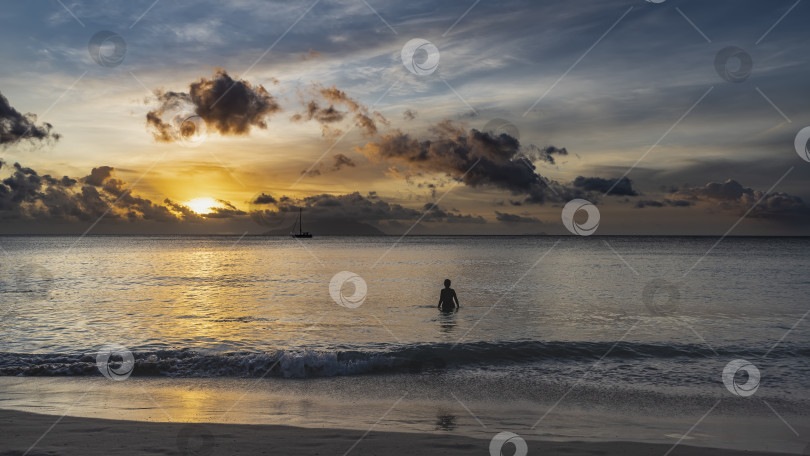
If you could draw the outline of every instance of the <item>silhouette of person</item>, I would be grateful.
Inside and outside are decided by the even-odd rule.
[[[441,290],[440,294],[440,298],[439,302],[438,307],[442,312],[451,312],[460,308],[459,302],[454,289],[450,288],[451,283],[450,279],[445,279],[444,284],[445,288]]]

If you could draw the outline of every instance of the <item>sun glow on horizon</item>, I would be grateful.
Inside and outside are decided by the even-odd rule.
[[[185,203],[192,211],[200,215],[204,215],[212,213],[214,208],[221,208],[225,206],[218,201],[210,197],[199,197],[191,200]]]

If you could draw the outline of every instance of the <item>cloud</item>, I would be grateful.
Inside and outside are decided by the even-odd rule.
[[[596,177],[590,177],[578,176],[573,182],[574,186],[589,192],[594,192],[607,193],[609,190],[611,195],[624,196],[637,196],[638,194],[632,187],[632,181],[626,177],[622,177],[620,180],[614,179],[607,179]]]
[[[0,93],[0,147],[6,146],[24,141],[36,142],[49,141],[49,140],[56,141],[60,139],[60,134],[50,132],[54,127],[49,123],[36,124],[36,115],[29,113],[24,115],[11,106],[7,98]]]
[[[482,216],[477,216],[469,214],[462,214],[456,209],[451,209],[447,211],[441,209],[433,203],[426,203],[422,209],[423,213],[427,214],[423,220],[432,221],[440,221],[448,223],[469,223],[482,224],[487,222]]]
[[[332,164],[330,165],[321,162],[316,166],[309,170],[302,171],[302,174],[307,174],[311,176],[318,176],[325,173],[338,171],[344,167],[355,167],[356,165],[354,160],[342,153],[337,154],[332,156]]]
[[[166,199],[163,204],[157,203],[133,194],[124,181],[116,178],[114,168],[109,166],[94,167],[87,176],[77,179],[66,176],[56,178],[49,175],[40,175],[33,169],[14,163],[11,169],[11,175],[0,181],[0,220],[75,221],[94,221],[100,218],[114,220],[172,222],[200,222],[210,218],[237,218],[248,214],[226,201],[218,200],[222,207],[212,209],[212,214],[198,215],[185,206]],[[5,164],[0,161],[0,169]]]
[[[557,155],[568,156],[568,151],[564,148],[558,148],[554,146],[548,146],[544,148],[539,148],[533,145],[528,145],[526,154],[530,159],[543,161],[552,164],[556,164],[553,155]]]
[[[206,214],[197,214],[187,206],[167,198],[160,202],[154,202],[133,193],[127,183],[116,177],[115,168],[108,166],[94,167],[86,176],[79,178],[64,177],[60,178],[39,174],[35,170],[16,163],[9,167],[0,160],[0,169],[11,174],[0,182],[0,220],[7,221],[89,222],[99,220],[137,222],[149,221],[173,224],[188,223],[202,223],[208,220],[227,219],[244,223],[250,219],[262,226],[287,229],[295,219],[300,207],[305,209],[308,223],[321,224],[318,231],[324,233],[343,230],[343,234],[356,234],[359,228],[395,226],[400,222],[408,225],[419,220],[426,223],[465,223],[476,224],[487,223],[483,217],[427,204],[419,208],[410,208],[383,200],[373,191],[364,196],[357,192],[339,195],[325,193],[304,198],[278,197],[262,192],[250,200],[250,211],[242,210],[227,200],[217,199],[219,205]],[[340,155],[334,159],[338,166],[347,166],[348,157]]]
[[[203,215],[205,218],[214,219],[228,219],[248,215],[248,212],[242,210],[237,208],[231,203],[225,200],[220,199],[215,200],[224,207],[215,207],[211,208],[211,213]]]
[[[113,172],[114,168],[109,166],[100,166],[92,169],[90,175],[86,176],[83,180],[87,184],[95,186],[101,186],[105,180],[111,177]]]
[[[0,182],[0,218],[7,219],[35,220],[56,219],[72,221],[83,221],[94,220],[104,215],[110,218],[142,219],[167,221],[174,219],[174,215],[165,208],[149,201],[132,195],[122,188],[123,182],[112,178],[112,168],[106,167],[95,168],[90,175],[82,179],[73,179],[66,176],[60,179],[54,178],[48,175],[41,176],[34,170],[15,163],[11,175]]]
[[[541,204],[547,201],[566,201],[586,193],[580,189],[545,179],[537,173],[535,165],[528,159],[517,139],[507,134],[494,135],[474,129],[468,131],[446,119],[430,129],[434,139],[421,140],[398,130],[384,136],[375,142],[370,142],[358,150],[373,161],[392,161],[404,163],[419,171],[447,174],[471,187],[489,186],[509,191],[514,195],[524,195],[526,201]],[[552,154],[567,154],[566,150],[552,147],[546,149],[528,148],[528,155],[537,158],[543,155],[549,160]]]
[[[496,220],[505,223],[542,223],[538,218],[532,217],[526,217],[515,214],[501,212],[495,211],[496,216]]]
[[[261,193],[252,200],[250,204],[259,205],[276,204],[277,200],[273,196],[265,194],[266,193]]]
[[[193,116],[199,116],[204,122],[206,127],[224,136],[231,135],[248,135],[253,128],[267,129],[266,117],[282,110],[275,98],[261,85],[253,85],[245,80],[235,80],[223,69],[217,68],[211,79],[203,78],[190,84],[188,92],[179,92],[155,90],[155,99],[159,106],[146,114],[147,125],[151,130],[156,140],[160,142],[172,142],[194,134],[195,130],[194,124],[186,121]]]
[[[378,124],[388,126],[389,122],[382,114],[369,108],[348,95],[343,91],[334,86],[326,87],[320,84],[314,84],[309,91],[310,100],[303,100],[305,108],[303,112],[294,114],[290,119],[294,121],[305,121],[314,120],[323,125],[331,124],[343,121],[347,116],[351,115],[355,127],[359,128],[364,136],[373,136],[378,134]],[[328,136],[333,132],[325,127],[323,131],[324,136]]]
[[[364,196],[357,192],[342,195],[322,194],[296,199],[285,196],[277,197],[276,210],[258,209],[259,214],[251,214],[254,220],[263,220],[266,226],[277,226],[286,220],[290,225],[294,219],[290,214],[297,214],[300,207],[305,210],[308,224],[316,224],[327,225],[332,222],[340,222],[351,221],[379,226],[380,222],[414,222],[421,217],[423,222],[463,223],[487,223],[483,217],[460,213],[453,210],[444,210],[437,206],[427,204],[419,210],[405,207],[399,204],[386,202],[373,191]]]
[[[330,105],[327,107],[321,107],[316,100],[311,100],[307,105],[306,111],[303,113],[297,113],[290,117],[292,121],[314,120],[314,119],[320,123],[332,123],[342,121],[347,113],[340,111],[333,106],[335,105]]]
[[[641,200],[636,203],[635,208],[658,207],[675,207],[698,206],[714,211],[728,212],[740,215],[747,213],[749,218],[779,221],[796,221],[810,219],[810,205],[804,202],[800,197],[780,192],[765,194],[764,192],[745,187],[735,180],[729,179],[723,183],[711,182],[702,187],[695,187],[685,186],[673,189],[666,198],[659,200]]]
[[[403,113],[403,118],[406,120],[414,120],[418,115],[418,113],[414,110],[410,109],[406,109]]]
[[[667,207],[686,207],[694,205],[694,203],[690,201],[682,200],[674,200],[666,198],[662,200],[640,200],[636,202],[635,207],[637,208],[656,207],[654,208]]]

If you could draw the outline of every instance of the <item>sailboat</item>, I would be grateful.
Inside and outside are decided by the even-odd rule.
[[[304,232],[302,228],[302,208],[299,208],[299,219],[297,223],[299,229],[299,233],[295,233],[295,224],[290,234],[295,238],[312,238],[312,234],[309,232]]]

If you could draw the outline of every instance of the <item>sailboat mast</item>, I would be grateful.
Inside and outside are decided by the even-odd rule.
[[[302,208],[299,207],[299,234],[303,234],[302,221]]]

